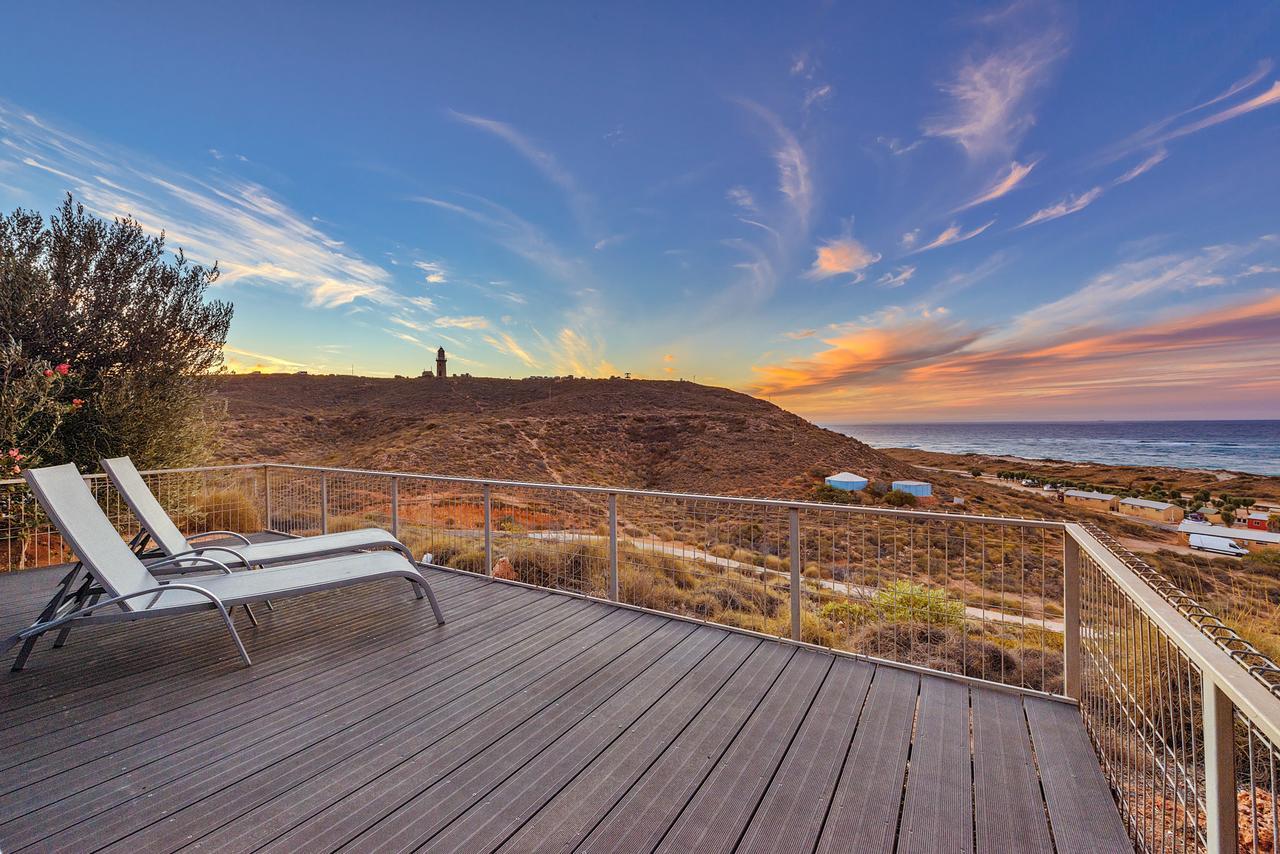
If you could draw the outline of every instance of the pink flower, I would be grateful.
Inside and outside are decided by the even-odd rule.
[[[69,372],[70,367],[68,363],[64,362],[57,365],[55,369],[59,375],[66,376]]]
[[[82,399],[76,398],[72,400],[72,407],[76,409],[80,408],[84,405],[85,401]]]
[[[19,460],[23,458],[23,456],[19,450],[15,448],[11,448],[8,452],[9,457],[15,460]]]
[[[21,467],[15,464],[11,468],[10,472],[14,475],[17,475],[21,473]]]
[[[43,372],[43,376],[50,377],[54,376],[54,371],[50,369],[45,369]]]

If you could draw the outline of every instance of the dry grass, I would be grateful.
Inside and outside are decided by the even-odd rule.
[[[242,532],[254,532],[263,530],[265,526],[256,503],[242,491],[233,489],[216,489],[197,494],[193,499],[189,514],[192,522],[203,530],[228,530]]]

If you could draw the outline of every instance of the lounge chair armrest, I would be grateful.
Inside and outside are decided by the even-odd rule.
[[[196,534],[187,538],[189,542],[193,540],[216,535],[231,537],[238,539],[242,545],[251,545],[252,541],[243,534],[237,532],[225,530],[218,530],[216,531],[209,531]]]
[[[224,563],[215,559],[204,556],[197,550],[178,553],[158,562],[148,565],[148,570],[164,569],[174,565],[180,565],[192,561],[221,570],[227,574],[232,574],[232,570]],[[191,566],[192,571],[202,567],[196,566]]]
[[[24,639],[35,634],[41,634],[77,618],[86,616],[97,610],[135,598],[149,595],[158,598],[167,590],[174,589],[188,590],[199,594],[209,599],[212,604],[225,614],[225,606],[215,594],[199,586],[185,583],[173,583],[159,587],[121,595],[102,600],[44,623],[36,623],[14,636],[18,639]]]

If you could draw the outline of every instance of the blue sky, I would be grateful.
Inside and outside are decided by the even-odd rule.
[[[648,4],[613,10],[599,4],[492,5],[164,4],[145,13],[97,4],[27,4],[6,10],[9,37],[0,59],[0,205],[50,211],[68,190],[101,215],[132,215],[201,262],[221,262],[219,294],[237,304],[227,355],[232,368],[418,374],[445,345],[454,370],[497,376],[556,374],[682,377],[748,390],[820,421],[1280,416],[1280,12],[1273,3],[1068,5],[1031,2],[977,7],[966,4]]]

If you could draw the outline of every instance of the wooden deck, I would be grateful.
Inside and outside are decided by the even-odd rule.
[[[82,628],[61,651],[42,639],[25,673],[0,675],[0,850],[48,851],[529,851],[1117,852],[1131,849],[1074,707],[825,654],[719,629],[462,574],[431,573],[449,624],[439,628],[403,583],[383,582],[282,602],[274,614],[259,606],[260,628],[235,617],[255,665],[242,668],[215,615]],[[39,571],[0,576],[0,637],[30,621],[48,596],[57,576]]]

